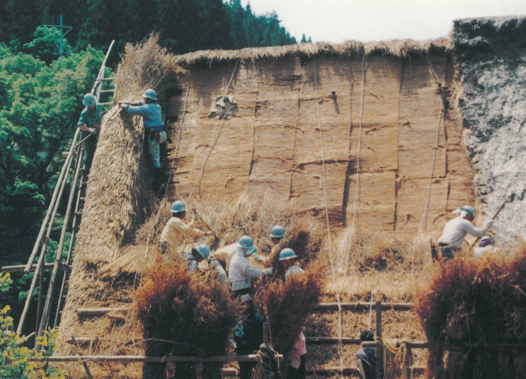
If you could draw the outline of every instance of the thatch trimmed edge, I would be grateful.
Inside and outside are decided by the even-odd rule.
[[[334,44],[325,42],[311,43],[305,43],[283,46],[248,48],[237,50],[205,50],[174,56],[174,63],[186,67],[204,63],[210,65],[217,63],[239,60],[243,61],[270,58],[278,58],[286,56],[304,56],[309,57],[327,55],[344,56],[349,57],[361,54],[370,55],[375,54],[402,57],[427,53],[431,51],[447,54],[452,50],[452,41],[450,37],[443,37],[438,39],[423,41],[418,41],[410,39],[373,42],[364,43],[357,41],[349,41],[339,44]]]

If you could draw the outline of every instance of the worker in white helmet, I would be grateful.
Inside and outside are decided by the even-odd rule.
[[[174,202],[171,209],[172,212],[172,216],[164,228],[159,241],[160,247],[163,254],[169,251],[175,252],[177,247],[181,241],[184,234],[196,237],[210,236],[212,233],[208,231],[206,232],[194,227],[195,222],[199,219],[200,215],[197,212],[193,221],[187,224],[183,221],[186,217],[186,207],[182,201],[179,200]]]
[[[167,136],[164,127],[164,122],[162,116],[162,111],[160,105],[156,102],[158,101],[156,92],[152,89],[146,89],[143,94],[143,102],[130,104],[126,102],[119,102],[120,107],[131,115],[138,115],[142,117],[145,130],[147,135],[150,158],[154,169],[154,189],[156,190],[160,187],[163,174],[160,157],[160,145],[167,141]]]
[[[258,251],[254,246],[252,238],[248,236],[242,236],[238,242],[240,246],[236,248],[236,254],[232,257],[228,274],[232,290],[235,296],[239,296],[248,293],[252,292],[252,279],[260,277],[264,275],[273,275],[273,269],[269,268],[261,270],[253,268],[247,257]]]
[[[483,228],[476,228],[472,223],[475,215],[474,209],[470,206],[463,206],[452,212],[457,217],[449,221],[445,226],[442,234],[438,241],[442,251],[442,257],[447,260],[454,257],[455,252],[459,250],[467,234],[470,234],[476,237],[481,237],[490,229],[493,224],[492,220],[487,221]]]
[[[210,250],[207,244],[199,244],[192,248],[191,253],[183,253],[183,259],[187,261],[188,267],[188,272],[190,273],[195,272],[199,270],[199,266],[198,266],[200,262],[208,260],[210,254]]]
[[[81,131],[81,141],[83,141],[84,153],[84,168],[87,176],[89,172],[92,164],[92,161],[96,147],[100,130],[104,109],[101,104],[97,104],[96,97],[90,93],[84,95],[83,104],[85,107],[81,113],[77,126]]]
[[[307,351],[306,346],[306,339],[304,334],[301,332],[288,357],[287,379],[304,379],[306,376],[306,355]],[[294,275],[304,275],[304,270],[294,264],[298,258],[298,257],[293,250],[289,248],[285,248],[280,253],[279,261],[286,273],[285,276],[285,282],[289,281]]]

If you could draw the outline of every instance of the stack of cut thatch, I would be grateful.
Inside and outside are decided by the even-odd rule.
[[[418,296],[416,308],[429,341],[446,345],[430,350],[429,373],[433,376],[443,371],[442,377],[461,378],[517,378],[526,376],[526,362],[523,351],[526,340],[526,274],[526,246],[515,253],[515,258],[488,257],[482,260],[466,259],[462,258],[453,260],[435,272],[430,283],[423,288]]]
[[[157,356],[166,355],[171,353],[176,356],[216,356],[225,354],[227,338],[234,326],[240,313],[239,307],[236,301],[232,299],[228,290],[217,282],[214,275],[205,276],[197,274],[189,274],[186,262],[177,258],[172,260],[161,258],[143,278],[142,284],[136,293],[136,299],[139,318],[143,324],[146,343],[146,355]],[[164,363],[144,364],[143,373],[143,378],[157,378],[163,375],[165,367]],[[205,365],[205,369],[217,369],[217,365]]]

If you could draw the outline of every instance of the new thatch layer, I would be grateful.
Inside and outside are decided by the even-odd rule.
[[[523,347],[513,347],[514,344],[524,344],[526,340],[526,325],[524,316],[526,312],[526,249],[523,245],[512,259],[499,256],[489,256],[481,260],[470,258],[457,258],[436,270],[429,283],[422,287],[417,297],[416,308],[429,341],[447,345],[431,350],[428,363],[429,377],[434,377],[442,371],[442,378],[520,378],[526,376],[526,364],[523,353]],[[509,346],[503,347],[504,342]]]
[[[175,63],[184,67],[200,64],[211,64],[239,60],[244,61],[255,60],[265,58],[280,58],[288,56],[302,56],[309,57],[325,55],[355,56],[364,53],[367,55],[377,54],[404,57],[411,55],[420,55],[430,51],[446,53],[450,51],[451,47],[450,39],[445,37],[440,39],[425,41],[416,41],[411,39],[364,43],[356,41],[349,41],[339,44],[334,44],[325,42],[321,42],[314,44],[310,43],[306,43],[284,46],[253,48],[247,48],[239,50],[213,50],[199,51],[177,56],[175,58]]]

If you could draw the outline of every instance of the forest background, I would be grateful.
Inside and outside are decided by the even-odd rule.
[[[116,40],[109,66],[115,66],[126,44],[140,42],[153,33],[160,35],[159,43],[175,54],[207,49],[234,49],[248,47],[288,45],[298,43],[281,25],[276,13],[255,16],[249,5],[243,7],[239,0],[231,0],[227,3],[217,0],[154,0],[145,2],[140,0],[0,0],[0,266],[26,263],[29,256],[64,160],[60,153],[68,150],[82,107],[82,96],[91,89],[107,49],[112,40]],[[29,284],[34,274],[12,274],[13,284],[10,290],[0,294],[0,304],[11,304],[13,319],[17,319],[28,293]],[[65,205],[49,241],[50,248],[45,261],[54,262]],[[61,14],[64,25],[73,27],[66,35],[63,44],[63,54],[60,54],[60,32],[57,26]],[[36,298],[39,290],[38,285],[32,296]],[[302,42],[311,41],[303,35]]]

